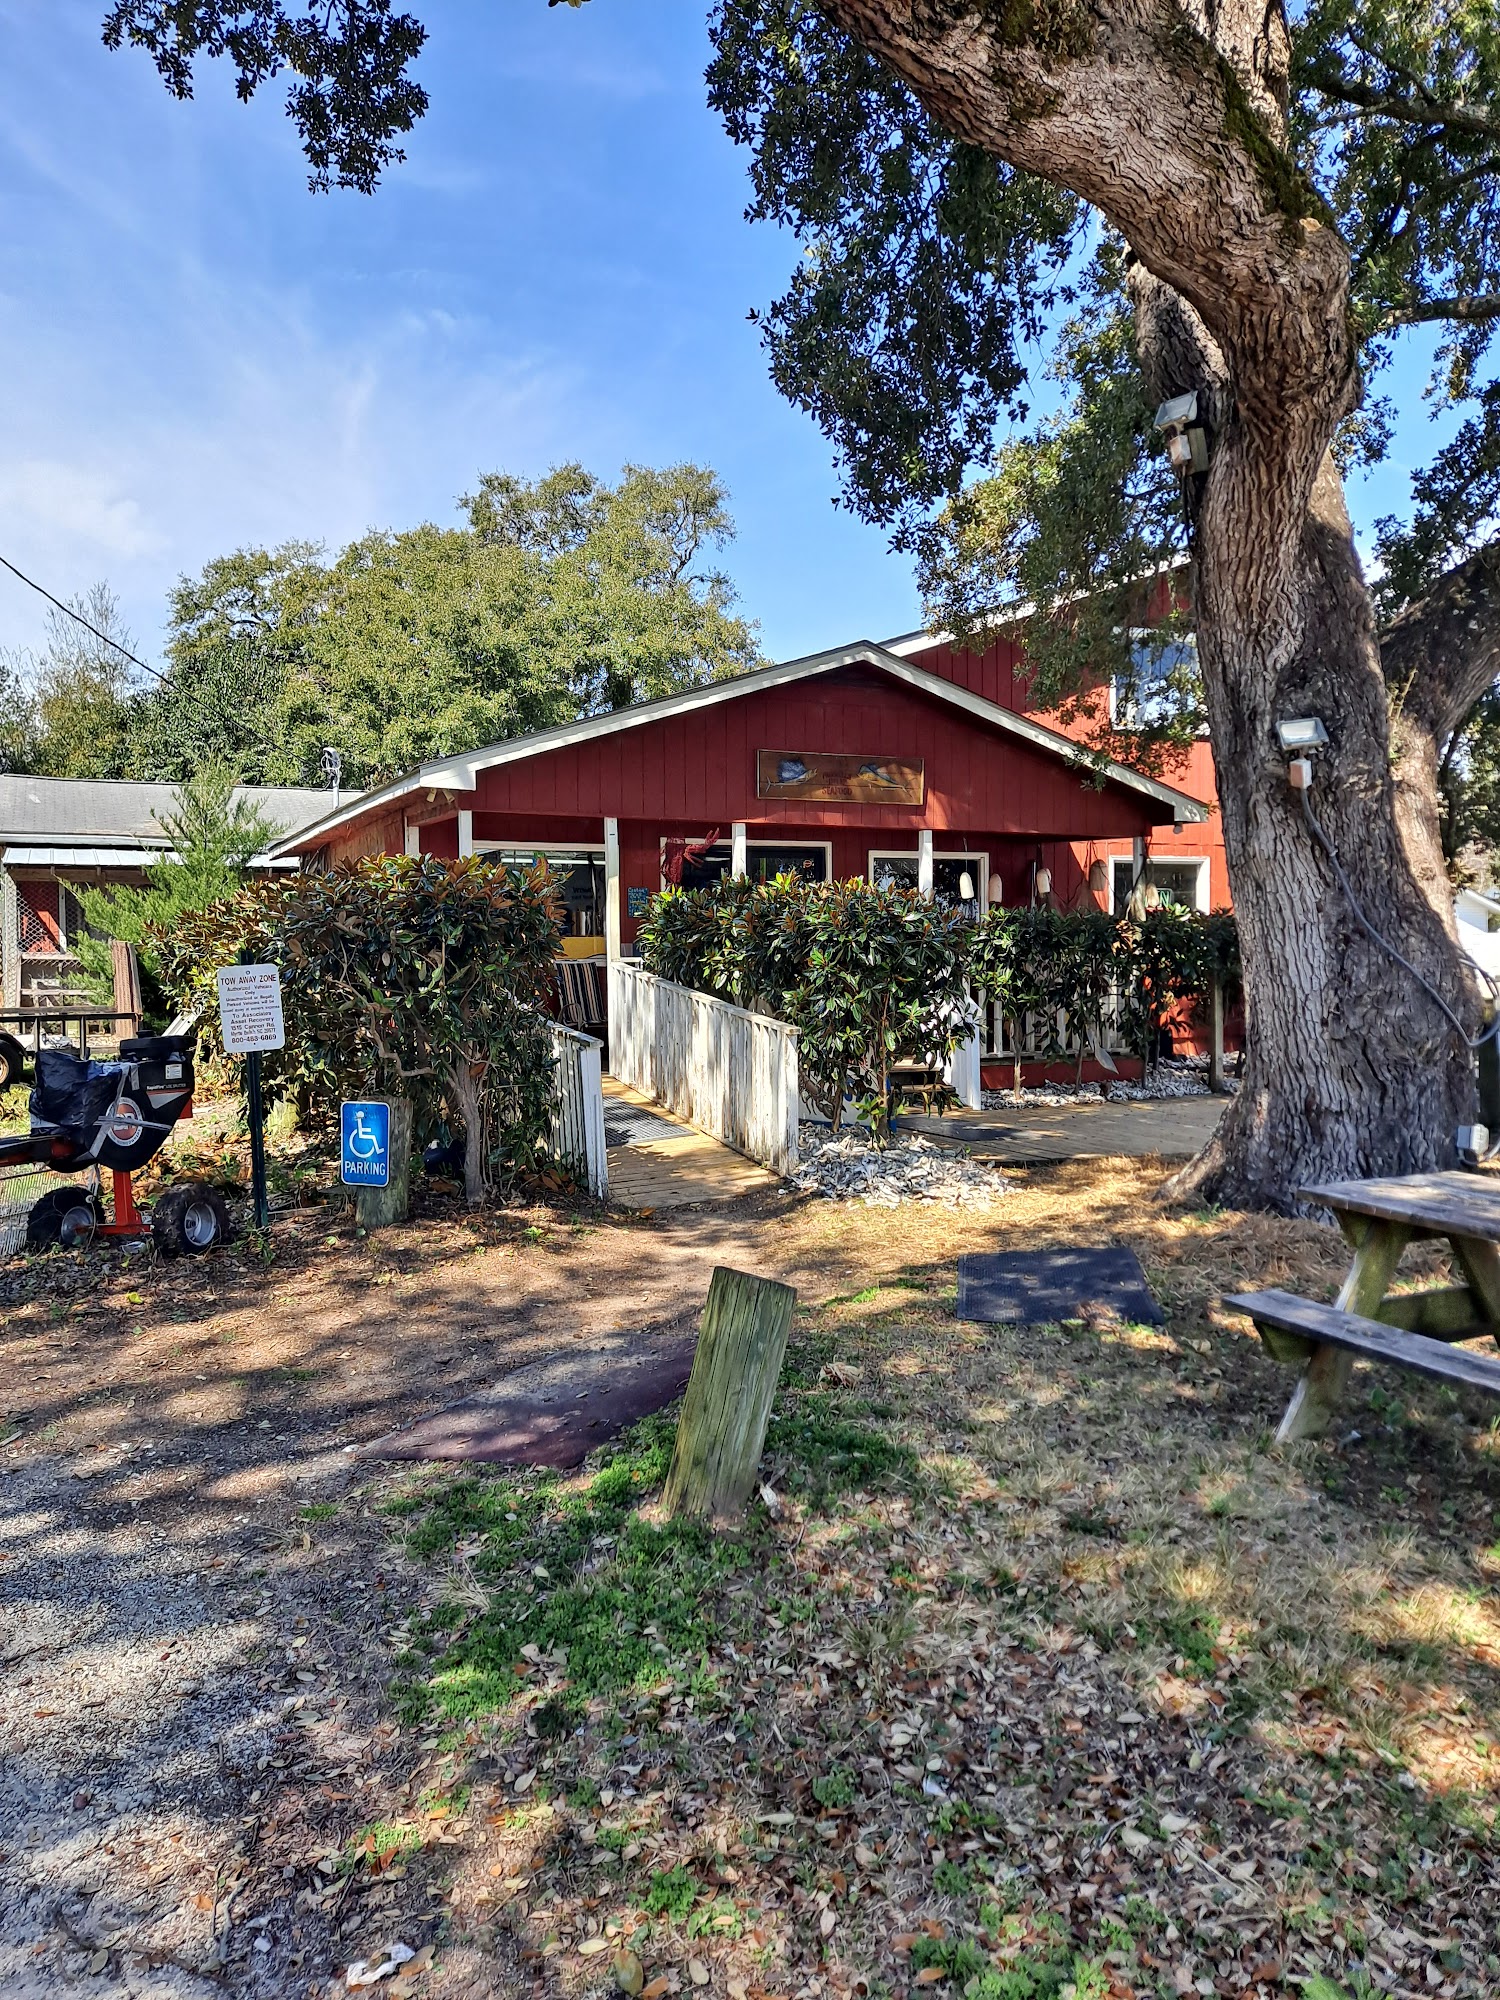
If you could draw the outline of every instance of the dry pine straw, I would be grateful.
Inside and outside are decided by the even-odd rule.
[[[702,1657],[660,1661],[631,1692],[584,1703],[575,1734],[554,1734],[569,1682],[562,1652],[521,1662],[526,1688],[495,1713],[428,1741],[437,1791],[460,1787],[444,1831],[463,1835],[449,1892],[454,1936],[547,1994],[644,1985],[651,1998],[703,1985],[734,1996],[967,1991],[983,2000],[1193,1993],[1490,1995],[1500,1990],[1496,1791],[1500,1776],[1500,1435],[1491,1417],[1409,1377],[1359,1371],[1343,1441],[1275,1456],[1266,1442],[1291,1380],[1212,1299],[1243,1284],[1285,1283],[1327,1296],[1346,1261],[1337,1237],[1312,1225],[1153,1207],[1159,1169],[1132,1161],[1016,1176],[1012,1197],[985,1220],[809,1210],[779,1220],[776,1263],[801,1272],[868,1272],[870,1282],[801,1313],[780,1410],[815,1426],[845,1422],[906,1453],[850,1490],[817,1493],[820,1468],[772,1451],[776,1514],[751,1523],[756,1560],[716,1597]],[[952,1257],[963,1247],[1130,1241],[1171,1317],[1165,1333],[1106,1324],[1014,1330],[961,1325],[952,1316]],[[419,1589],[462,1628],[488,1599],[470,1564],[478,1543],[419,1568]],[[425,1472],[393,1483],[408,1498],[431,1497],[450,1475]]]

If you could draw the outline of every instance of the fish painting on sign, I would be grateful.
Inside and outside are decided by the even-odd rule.
[[[762,799],[795,799],[823,803],[883,804],[920,806],[924,799],[924,761],[917,759],[850,754],[761,750],[757,754],[757,796]]]

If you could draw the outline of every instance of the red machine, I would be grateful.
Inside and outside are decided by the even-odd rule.
[[[121,1043],[118,1060],[92,1063],[68,1049],[40,1051],[30,1100],[31,1130],[26,1134],[0,1138],[0,1184],[39,1172],[90,1177],[85,1186],[56,1188],[38,1198],[26,1215],[25,1240],[29,1248],[77,1244],[98,1235],[137,1237],[150,1234],[164,1255],[200,1254],[227,1240],[230,1219],[219,1192],[200,1183],[176,1185],[155,1201],[148,1217],[135,1203],[132,1176],[156,1154],[180,1118],[191,1116],[194,1080],[192,1035],[135,1037]],[[113,1215],[108,1219],[98,1189],[101,1169],[110,1171],[113,1183]]]

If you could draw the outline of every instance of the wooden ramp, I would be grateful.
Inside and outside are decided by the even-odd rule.
[[[603,1076],[606,1130],[613,1110],[628,1110],[634,1115],[630,1122],[651,1135],[607,1147],[611,1200],[621,1206],[639,1211],[729,1200],[779,1187],[778,1176],[694,1127],[612,1076]]]

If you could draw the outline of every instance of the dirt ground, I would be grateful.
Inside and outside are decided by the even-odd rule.
[[[493,1739],[399,1718],[391,1690],[412,1626],[455,1582],[415,1559],[389,1510],[449,1475],[362,1458],[359,1446],[569,1342],[628,1328],[644,1343],[692,1327],[717,1262],[783,1277],[798,1288],[803,1330],[839,1382],[880,1379],[890,1422],[923,1460],[968,1455],[958,1489],[991,1506],[997,1478],[1019,1491],[1018,1439],[1050,1534],[1079,1537],[1057,1560],[1104,1594],[1136,1586],[1088,1567],[1140,1508],[1144,1549],[1204,1565],[1201,1590],[1236,1596],[1225,1538],[1283,1512],[1298,1526],[1268,1538],[1325,1567],[1302,1581],[1347,1626],[1351,1606],[1327,1596],[1327,1562],[1386,1563],[1386,1596],[1428,1592],[1421,1671],[1403,1664],[1383,1750],[1418,1790],[1466,1799],[1468,1861],[1428,1848],[1435,1885],[1428,1920],[1385,1915],[1387,1983],[1363,1990],[1473,1995],[1500,1990],[1500,1967],[1481,1942],[1500,1920],[1492,1822],[1499,1768],[1500,1443],[1491,1416],[1362,1372],[1341,1437],[1281,1465],[1263,1454],[1290,1380],[1212,1300],[1219,1291],[1280,1282],[1331,1290],[1345,1261],[1336,1236],[1313,1225],[1161,1210],[1159,1165],[1133,1160],[1020,1171],[992,1211],[870,1210],[770,1197],[633,1220],[558,1204],[471,1215],[439,1196],[410,1224],[365,1239],[346,1212],[314,1206],[280,1215],[264,1255],[246,1243],[197,1263],[95,1249],[0,1267],[0,1602],[0,1993],[13,2000],[71,1995],[327,1996],[395,1941],[417,1954],[372,1990],[438,1996],[603,1990],[606,1899],[585,1889],[560,1929],[560,1898],[524,1891],[543,1860],[516,1860],[518,1835],[542,1809],[517,1795],[536,1736],[502,1767]],[[847,1923],[833,1888],[764,1891],[757,1972],[730,1949],[674,1947],[657,1911],[658,1992],[888,1993],[962,1977],[898,1929],[959,1924],[932,1875],[912,1875],[887,1801],[884,1872]],[[962,1328],[951,1317],[960,1250],[1108,1241],[1134,1244],[1170,1317],[1167,1334],[1122,1338],[1079,1372],[1030,1331]],[[1162,1986],[1102,1983],[1089,1992],[1295,1991],[1283,1936],[1258,1906],[1266,1940],[1259,1985],[1252,1953],[1231,1977],[1161,1946]],[[1192,1756],[1195,1693],[1169,1645],[1099,1665],[1177,1715],[1173,1755]],[[1274,1756],[1338,1761],[1334,1716],[1373,1696],[1313,1680],[1295,1729]],[[828,1531],[795,1508],[765,1525],[788,1572],[826,1589]],[[411,1859],[349,1867],[362,1828],[415,1827]],[[598,1775],[576,1779],[601,1828]],[[1167,1437],[1171,1466],[1132,1460]],[[1241,1739],[1228,1778],[1250,1789]],[[1104,1528],[1067,1527],[1097,1506]],[[943,1587],[915,1601],[945,1614]]]

